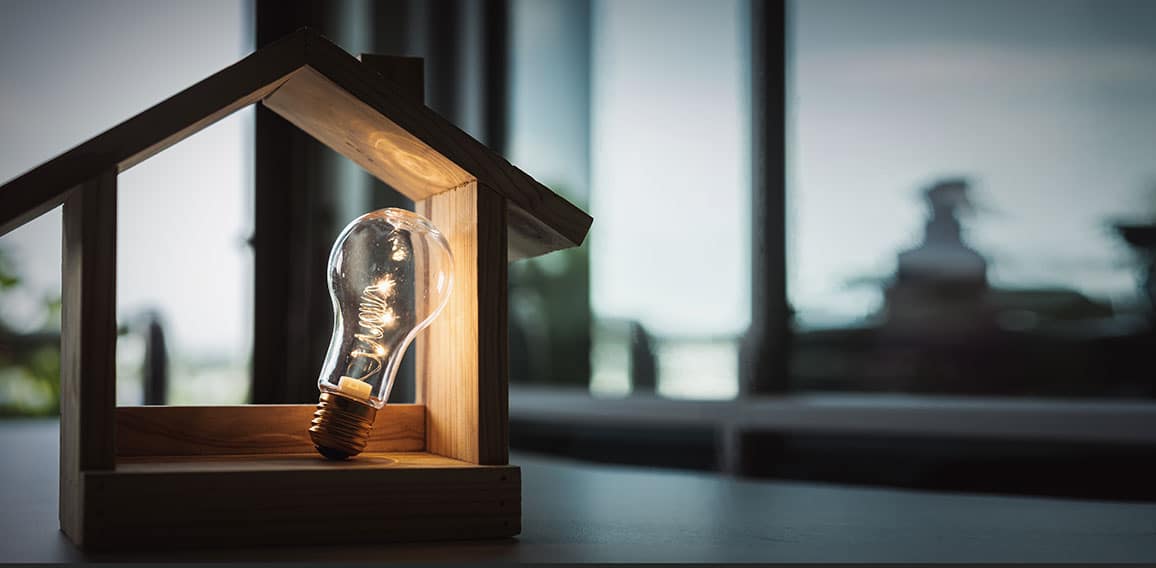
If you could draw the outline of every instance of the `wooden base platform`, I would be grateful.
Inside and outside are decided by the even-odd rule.
[[[366,454],[348,462],[329,462],[314,454],[239,456],[184,456],[173,458],[122,458],[115,471],[88,472],[83,475],[84,535],[69,535],[89,548],[213,547],[295,543],[312,544],[372,543],[396,541],[489,538],[514,536],[521,531],[520,469],[515,466],[478,466],[424,452]]]
[[[207,407],[122,407],[116,409],[116,458],[112,468],[80,470],[75,478],[62,486],[61,528],[74,542],[88,549],[190,548],[296,544],[367,544],[397,541],[499,538],[521,533],[521,469],[508,465],[478,465],[430,452],[424,447],[427,411],[423,405],[389,405],[380,411],[366,452],[346,462],[324,460],[313,448],[306,430],[314,405],[272,405]]]

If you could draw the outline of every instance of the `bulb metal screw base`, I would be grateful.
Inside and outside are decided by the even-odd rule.
[[[377,411],[376,408],[348,397],[328,392],[322,393],[309,430],[311,438],[318,452],[327,459],[336,460],[345,460],[362,452],[367,445]]]

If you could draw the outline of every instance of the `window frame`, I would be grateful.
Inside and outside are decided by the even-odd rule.
[[[1156,404],[1146,401],[1027,399],[987,396],[947,396],[862,393],[808,393],[790,390],[791,311],[787,293],[787,84],[790,67],[790,0],[746,0],[749,12],[751,165],[751,325],[741,344],[739,396],[731,401],[676,400],[638,392],[623,398],[596,398],[588,390],[552,388],[512,383],[510,389],[510,417],[514,421],[546,422],[576,427],[611,424],[622,426],[621,434],[628,437],[631,427],[712,426],[718,433],[720,471],[742,474],[742,436],[752,433],[796,432],[846,433],[873,436],[902,435],[956,438],[1156,445]]]

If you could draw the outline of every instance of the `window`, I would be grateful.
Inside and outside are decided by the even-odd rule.
[[[561,274],[578,255],[589,254],[589,305],[594,315],[589,388],[598,395],[621,395],[635,390],[682,398],[731,398],[737,394],[738,339],[749,323],[748,171],[746,85],[747,62],[741,2],[620,0],[597,2],[514,2],[513,7],[513,41],[512,160],[590,210],[595,222],[583,251],[551,255],[512,271]],[[518,312],[552,311],[519,295],[516,287],[511,304],[513,321],[520,317]],[[560,297],[556,301],[573,305],[573,298]],[[581,34],[582,22],[589,22],[588,34]]]
[[[249,112],[236,114],[119,177],[118,320],[124,330],[118,342],[118,399],[123,405],[142,402],[141,368],[145,349],[145,331],[154,314],[163,325],[169,356],[169,401],[176,404],[244,402],[248,387],[251,259],[245,241],[250,229]],[[0,66],[7,76],[0,89],[4,103],[0,117],[0,178],[7,180],[93,136],[233,62],[252,50],[250,3],[243,1],[158,3],[108,0],[82,3],[38,0],[6,2],[1,27]],[[2,344],[39,346],[51,350],[50,359],[58,361],[59,312],[51,309],[60,293],[60,213],[58,209],[0,239],[0,249],[19,284],[0,290],[0,334],[7,334]],[[56,406],[55,369],[48,372],[20,348],[0,354],[0,372],[0,407],[6,412],[52,412]]]
[[[590,35],[590,3],[582,0],[518,0],[511,3],[509,17],[509,159],[531,175],[588,212],[590,200]],[[590,380],[591,325],[589,241],[580,247],[510,264],[510,380],[517,383],[585,390]]]
[[[789,211],[789,296],[796,313],[793,388],[1057,396],[1156,396],[1150,352],[1154,344],[1152,299],[1141,292],[1153,242],[1129,244],[1125,224],[1151,235],[1156,217],[1153,169],[1147,141],[1156,127],[1156,41],[1148,31],[1156,24],[1156,5],[1143,1],[1098,2],[1034,0],[979,2],[885,0],[867,3],[821,0],[792,3]]]
[[[1152,266],[1156,211],[1146,153],[1154,122],[1156,9],[1141,1],[1041,0],[984,1],[684,0],[504,0],[475,3],[411,1],[400,3],[260,3],[269,40],[308,21],[350,50],[426,56],[427,99],[435,109],[503,151],[518,166],[593,214],[596,221],[584,246],[510,265],[511,445],[597,459],[788,477],[913,485],[943,469],[965,472],[926,487],[1007,491],[1039,471],[1064,471],[1047,490],[1066,495],[1149,495],[1154,418]],[[162,249],[177,249],[209,214],[189,215],[188,228],[165,231],[127,212],[131,206],[157,212],[162,194],[172,192],[183,211],[199,207],[198,194],[167,187],[169,166],[200,175],[227,200],[246,193],[223,188],[246,177],[244,161],[217,173],[195,170],[202,144],[237,156],[246,151],[245,133],[225,122],[128,174],[122,193],[124,279],[210,271],[200,295],[158,280],[120,295],[124,324],[160,305],[175,364],[173,402],[224,402],[240,396],[248,341],[265,341],[266,369],[252,384],[258,402],[313,402],[312,373],[329,338],[328,300],[320,280],[274,294],[245,292],[246,270],[284,285],[283,274],[318,274],[337,228],[389,193],[350,166],[332,167],[318,143],[294,141],[292,127],[282,121],[256,133],[284,147],[265,155],[302,157],[256,191],[284,210],[262,209],[283,255],[257,253],[258,270],[239,241],[249,232],[242,198],[214,212],[217,255],[191,266],[149,267]],[[56,286],[58,231],[50,216],[0,241],[1,333],[52,344],[52,306],[35,287],[35,262]],[[249,51],[240,33],[201,67],[181,68],[180,80],[137,102],[142,107]],[[132,384],[144,344],[131,326],[121,345],[123,396],[140,399]],[[246,337],[247,324],[226,323],[237,335],[199,334],[196,324],[248,317],[250,302],[267,308],[254,327],[272,332]],[[1,361],[0,401],[35,398]],[[128,105],[110,118],[61,139],[80,140],[140,108]],[[8,176],[63,149],[47,146],[21,159]],[[282,181],[317,199],[281,200]],[[6,99],[39,76],[0,85]],[[1054,464],[1096,464],[1100,481],[1087,482],[1085,469]],[[1132,471],[1136,481],[1107,480],[1113,469]],[[238,306],[234,313],[209,313],[191,306]],[[212,4],[189,11],[242,8],[248,4]],[[16,363],[39,373],[38,357]],[[10,286],[12,267],[29,276]],[[87,124],[84,113],[60,129]],[[39,84],[24,96],[56,91]],[[94,46],[117,36],[106,29]],[[1112,453],[1121,461],[1087,460]]]

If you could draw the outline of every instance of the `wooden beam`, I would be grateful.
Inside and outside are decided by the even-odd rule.
[[[508,463],[507,320],[506,204],[504,198],[488,188],[470,183],[464,186],[415,203],[417,212],[428,218],[439,228],[450,244],[455,264],[453,291],[444,312],[417,340],[417,401],[427,407],[426,426],[427,451],[476,464],[499,465]]]
[[[60,527],[78,543],[83,543],[85,522],[83,474],[87,471],[110,470],[115,467],[115,398],[117,203],[117,173],[111,169],[72,190],[64,200],[63,223],[61,368],[60,484]]]
[[[127,460],[114,472],[89,472],[85,479],[91,489],[87,505],[100,520],[92,526],[88,549],[152,550],[176,547],[223,547],[364,544],[411,540],[477,539],[514,536],[520,532],[521,500],[520,469],[514,466],[476,466],[425,452],[364,454],[349,462],[333,463],[312,455],[280,455],[168,459],[142,458]]]
[[[297,71],[275,92],[265,99],[264,105],[411,199],[421,200],[469,182],[473,176],[426,143],[407,132],[384,114],[366,104],[340,86],[311,68],[306,67]],[[375,81],[383,81],[382,77],[376,76]]]
[[[278,87],[288,74],[302,65],[307,41],[314,33],[303,30],[286,37],[34,169],[0,187],[0,236],[61,204],[70,189],[110,168],[122,172],[236,111],[263,98]]]
[[[425,199],[473,181],[476,176],[445,155],[444,150],[454,144],[449,138],[473,140],[458,130],[460,138],[450,137],[435,146],[430,145],[314,69],[306,67],[298,71],[275,92],[265,99],[264,105],[340,154],[344,155],[374,176],[414,201]],[[590,218],[576,209],[584,219],[573,229],[578,239],[577,244],[545,224],[531,211],[510,200],[509,228],[510,259],[514,260],[536,256],[550,251],[568,248],[580,243],[591,222]],[[503,173],[488,168],[489,176],[510,179]],[[539,208],[549,208],[550,199],[542,197]],[[562,200],[542,186],[540,197],[548,194]],[[517,170],[499,158],[511,170]],[[526,175],[528,182],[538,184]],[[479,168],[482,162],[474,160]],[[488,187],[496,187],[483,181]]]
[[[397,92],[417,103],[424,104],[425,96],[425,68],[423,58],[403,56],[375,54],[361,54],[360,59],[363,64],[382,76],[385,81],[391,83]]]
[[[505,198],[514,214],[510,230],[517,233],[515,259],[580,245],[593,220],[584,212],[557,195],[440,116],[312,30],[304,29],[276,42],[119,125],[0,187],[0,235],[61,204],[68,189],[112,167],[120,173],[246,105],[265,99],[268,106],[407,196],[417,200],[475,179]]]
[[[529,232],[537,246],[530,254],[535,255],[582,244],[593,220],[590,216],[512,165],[501,156],[470,136],[424,105],[414,105],[407,97],[389,88],[380,76],[328,41],[310,43],[307,55],[308,66],[345,90],[356,99],[389,119],[398,128],[422,144],[436,149],[439,154],[506,199],[509,205],[520,209],[534,226]],[[343,143],[333,149],[352,158],[350,147]],[[409,190],[394,186],[409,196]],[[402,148],[414,145],[407,141]]]
[[[316,408],[315,404],[300,405],[174,406],[139,406],[119,407],[116,411],[116,453],[118,457],[152,456],[254,455],[304,453],[314,452],[313,444],[306,429]],[[399,452],[424,450],[425,408],[419,405],[387,405],[378,413],[366,452]]]

